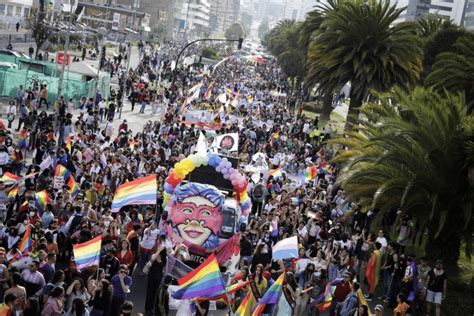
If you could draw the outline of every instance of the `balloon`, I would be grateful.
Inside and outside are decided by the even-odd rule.
[[[227,180],[229,179],[228,174],[223,174],[223,178]]]

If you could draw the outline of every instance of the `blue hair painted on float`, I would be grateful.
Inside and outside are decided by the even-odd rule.
[[[182,184],[177,187],[174,192],[174,196],[173,199],[175,204],[177,202],[182,203],[184,199],[194,196],[199,196],[205,198],[221,209],[223,205],[225,200],[224,195],[219,192],[214,186],[206,185],[198,183],[191,182],[191,183]]]

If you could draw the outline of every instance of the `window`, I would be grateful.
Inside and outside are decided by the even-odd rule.
[[[1,4],[0,2],[0,14],[5,14],[5,9],[6,5],[5,4]]]
[[[12,16],[13,14],[13,6],[9,5],[7,7],[7,14],[8,16]]]
[[[21,17],[22,7],[20,6],[16,6],[16,10],[15,14],[17,17]]]
[[[23,17],[29,17],[30,13],[30,9],[28,8],[24,8],[24,12]]]

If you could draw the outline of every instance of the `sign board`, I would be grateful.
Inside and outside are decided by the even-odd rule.
[[[238,149],[238,133],[231,133],[227,134],[221,135],[216,138],[214,146],[221,150],[223,150],[226,152],[230,152],[237,151]]]
[[[112,30],[119,30],[120,19],[120,15],[121,14],[113,12],[115,13],[113,13]]]
[[[65,183],[64,177],[62,176],[55,176],[53,180],[53,187],[56,189],[62,189]]]
[[[57,63],[59,64],[63,64],[64,57],[64,53],[58,53],[57,56]],[[70,59],[70,55],[68,54],[66,55],[65,64],[68,65],[69,65]]]

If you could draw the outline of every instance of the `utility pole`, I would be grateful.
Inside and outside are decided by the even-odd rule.
[[[73,0],[71,0],[70,3],[70,10],[69,14],[68,25],[65,41],[64,54],[61,67],[60,79],[59,80],[58,91],[57,95],[59,98],[62,94],[63,88],[63,84],[65,68],[67,59],[67,55],[69,47],[70,41],[70,34],[72,18],[73,6]]]
[[[130,66],[131,53],[132,49],[132,44],[130,40],[128,47],[127,57],[127,63],[122,86],[121,102],[119,110],[119,119],[121,119],[122,113],[122,109],[124,105],[124,100],[126,92],[126,83],[128,79],[129,68]]]
[[[64,53],[61,66],[61,71],[59,80],[57,98],[60,98],[63,92],[64,76],[65,69],[66,63],[68,60],[67,56],[70,42],[70,35],[72,19],[73,11],[73,0],[70,0],[70,9],[66,37],[65,42]],[[57,112],[55,116],[54,125],[55,130],[59,129],[58,128],[58,119],[59,111]]]

